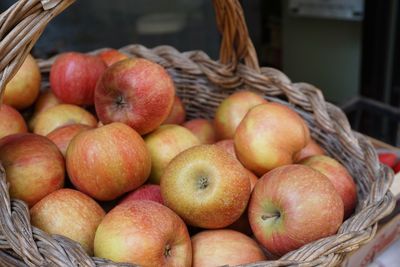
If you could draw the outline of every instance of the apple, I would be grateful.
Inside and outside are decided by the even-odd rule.
[[[95,92],[95,106],[98,117],[104,124],[108,124],[112,122],[121,122],[126,124],[136,130],[139,134],[144,135],[158,128],[161,124],[168,116],[171,110],[174,101],[175,91],[174,83],[169,75],[163,67],[145,59],[125,59],[114,64],[106,70],[97,85]]]
[[[37,116],[39,113],[47,109],[55,106],[62,103],[53,93],[51,90],[47,90],[42,93],[39,96],[36,102],[35,103],[34,112],[32,116],[29,121],[29,128],[33,130],[36,122]]]
[[[202,144],[212,144],[216,142],[216,134],[214,128],[212,124],[209,120],[203,119],[193,119],[189,121],[188,121],[183,124],[184,127],[188,129],[195,135],[196,135]]]
[[[175,96],[173,105],[171,111],[166,119],[162,124],[177,124],[179,125],[185,122],[186,116],[186,111],[184,105],[181,100],[178,96]]]
[[[262,96],[250,91],[239,91],[224,99],[218,107],[215,114],[214,122],[214,126],[218,139],[233,139],[237,128],[239,124],[250,109],[260,104],[268,103]]]
[[[66,155],[66,161],[67,171],[71,181],[77,189],[100,201],[107,201],[115,199],[125,193],[136,189],[146,181],[150,173],[151,167],[151,157],[141,136],[134,130],[125,124],[119,123],[113,123],[101,127],[84,131],[73,138],[68,147]]]
[[[11,197],[20,199],[26,202],[30,208],[33,205],[50,193],[63,187],[64,183],[64,175],[65,169],[64,160],[62,155],[54,143],[45,137],[29,133],[21,133],[7,136],[0,140],[0,161],[5,169],[8,182],[10,186],[9,192]]]
[[[115,49],[106,49],[98,54],[98,57],[103,60],[103,61],[106,65],[108,67],[114,64],[115,63],[128,58],[128,56],[122,53]]]
[[[347,218],[352,214],[356,205],[357,199],[357,194],[356,185],[352,177],[344,166],[342,165],[336,160],[330,157],[322,155],[317,155],[306,158],[298,163],[300,163],[310,167],[322,173],[331,181],[339,195],[341,196],[344,206],[344,217]]]
[[[308,157],[316,155],[324,155],[326,154],[325,150],[312,139],[311,139],[309,143],[298,153],[295,156],[295,162],[298,162]]]
[[[227,227],[227,228],[232,229],[238,231],[247,235],[251,235],[252,233],[247,214],[247,209],[246,209],[237,221],[236,221]],[[231,139],[225,139],[227,140],[222,140],[216,143],[215,144],[215,145],[220,147],[230,154],[234,159],[238,160],[235,153],[234,145],[234,141]],[[258,180],[258,178],[255,174],[250,171],[246,169],[245,169],[250,179],[251,193],[253,189]]]
[[[254,240],[247,236],[237,231],[226,229],[219,229],[217,230],[206,230],[196,234],[192,238],[193,260],[193,267],[225,266],[235,266],[243,264],[253,263],[266,260],[266,258],[262,250]]]
[[[41,73],[38,65],[35,59],[29,54],[26,58],[20,68],[12,79],[6,85],[3,97],[3,103],[11,106],[19,110],[24,109],[32,105],[35,101],[39,94],[41,82]]]
[[[161,179],[161,192],[165,204],[173,210],[189,224],[196,227],[209,228],[222,228],[228,226],[238,219],[246,208],[250,194],[250,182],[248,174],[242,166],[230,155],[222,149],[214,145],[199,145],[188,149],[182,152],[173,159],[167,167]]]
[[[159,184],[162,175],[166,167],[173,158],[180,153],[185,150],[189,148],[200,144],[200,142],[196,136],[191,132],[187,129],[181,126],[168,124],[161,126],[156,130],[149,134],[144,138],[146,145],[150,153],[152,160],[151,172],[149,182],[156,184]]]
[[[94,252],[95,256],[112,260],[116,262],[123,262],[135,264],[145,267],[162,266],[169,266],[190,267],[192,262],[192,250],[190,237],[186,226],[182,219],[167,207],[153,201],[137,200],[118,205],[108,213],[100,224],[96,232],[94,243]]]
[[[93,245],[95,233],[98,226],[105,215],[104,210],[92,199],[86,195],[78,191],[70,189],[60,189],[46,196],[33,206],[30,211],[32,225],[50,234],[62,235],[71,239],[81,244],[81,245],[89,255],[93,255]]]
[[[281,256],[306,244],[319,239],[335,234],[342,223],[344,210],[343,205],[343,201],[328,178],[321,173],[307,166],[294,164],[279,167],[263,175],[258,181],[253,191],[249,205],[248,210],[249,221],[255,237],[268,251],[277,256]]]
[[[105,70],[106,66],[102,59],[95,56],[74,52],[69,52],[67,53],[63,53],[58,56],[51,68],[49,78],[52,90],[56,96],[58,98],[63,102],[68,104],[83,105],[94,105],[94,92],[97,82]]]
[[[85,131],[94,128],[92,127],[87,125],[81,124],[70,124],[72,125],[68,125],[62,126],[54,130],[47,135],[47,139],[48,138],[55,143],[63,155],[65,157],[68,146],[71,141],[75,136],[83,131]]]
[[[228,228],[240,232],[247,235],[252,235],[252,232],[248,217],[248,212],[247,208],[246,208],[240,217],[234,222],[230,225],[225,228]],[[251,192],[252,192],[258,180],[258,177],[256,176],[251,172],[247,170],[246,170],[249,176],[250,180]]]
[[[149,200],[157,202],[161,204],[164,204],[161,194],[161,190],[159,185],[150,184],[146,184],[144,185],[143,185],[137,189],[130,193],[121,200],[120,204],[122,204],[126,202],[138,200]]]
[[[34,127],[33,132],[40,135],[46,135],[58,128],[66,125],[77,124],[82,124],[87,125],[93,127],[97,127],[97,119],[90,113],[84,109],[78,106],[69,104],[59,104],[59,105],[52,107],[41,112],[38,114]]]
[[[304,120],[294,111],[284,105],[276,103],[267,103],[256,106],[249,111],[239,125],[235,134],[234,141],[236,154],[241,163],[248,169],[254,172],[258,177],[277,167],[293,163],[294,156],[310,142],[310,135],[308,127]]]
[[[12,107],[5,104],[0,104],[0,138],[2,138],[9,135],[19,133],[24,133],[28,131],[27,126],[24,120],[24,119],[20,113]]]

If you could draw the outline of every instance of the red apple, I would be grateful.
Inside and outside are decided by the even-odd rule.
[[[98,54],[98,57],[100,57],[106,65],[108,67],[114,64],[115,63],[128,58],[128,56],[122,53],[115,49],[108,49],[103,51]]]
[[[234,266],[266,260],[264,253],[255,241],[249,237],[239,232],[226,229],[221,229],[219,230],[208,230],[198,233],[192,237],[193,259],[193,267],[226,266],[224,265]]]
[[[45,92],[41,93],[36,102],[35,101],[35,106],[33,116],[30,118],[29,123],[29,127],[32,131],[33,130],[35,125],[38,114],[43,111],[62,103],[53,93],[51,90],[46,90]]]
[[[347,218],[352,214],[356,205],[357,199],[356,185],[353,179],[345,167],[338,162],[334,159],[327,156],[321,155],[317,155],[306,158],[299,163],[311,167],[320,172],[326,176],[331,181],[339,195],[340,195],[344,204],[344,217]]]
[[[73,138],[68,147],[66,157],[67,171],[71,181],[77,189],[98,200],[105,201],[112,200],[127,192],[134,190],[144,183],[150,174],[151,166],[151,158],[144,142],[140,135],[134,130],[125,124],[119,123],[113,123],[108,125],[90,130],[84,131]]]
[[[48,138],[55,143],[63,155],[65,157],[68,146],[72,139],[78,134],[82,132],[94,128],[92,127],[87,125],[79,124],[72,124],[70,125],[66,125],[58,128],[54,130],[47,135]]]
[[[93,245],[95,233],[98,226],[105,215],[104,210],[92,199],[86,195],[78,191],[70,189],[60,189],[46,196],[32,207],[30,211],[32,225],[50,234],[62,235],[80,243],[89,255],[93,255]]]
[[[326,154],[325,150],[312,139],[311,139],[309,143],[298,153],[295,156],[294,162],[298,162],[308,157],[318,155],[324,155]]]
[[[77,124],[82,124],[87,125],[91,127],[97,127],[97,121],[95,117],[90,113],[84,109],[78,106],[67,104],[61,104],[56,106],[55,106],[48,109],[39,113],[36,120],[34,127],[33,132],[40,135],[46,135],[58,128],[66,125]]]
[[[138,200],[125,203],[117,206],[107,214],[99,226],[96,233],[94,245],[95,256],[112,260],[116,262],[125,262],[139,265],[144,267],[163,266],[169,266],[190,267],[192,262],[192,250],[190,237],[186,226],[180,217],[168,208],[156,202],[143,200]]]
[[[123,200],[119,203],[122,204],[126,202],[138,200],[149,200],[157,202],[161,204],[164,204],[161,194],[161,190],[159,185],[149,184],[145,184],[147,185],[143,185],[137,189],[130,193],[125,197],[124,196]]]
[[[26,133],[16,134],[5,137],[0,140],[0,159],[5,169],[8,183],[11,185],[9,191],[11,197],[20,199],[26,202],[30,207],[47,195],[54,191],[63,187],[64,183],[64,175],[65,169],[63,156],[53,142],[46,138],[38,135]]]
[[[185,220],[189,225],[205,228],[220,228],[225,227],[231,224],[239,218],[245,209],[250,195],[250,182],[248,174],[242,166],[230,155],[222,149],[214,145],[201,145],[187,149],[175,157],[167,167],[161,179],[161,191],[165,204],[173,210]]]
[[[202,144],[212,144],[216,142],[216,134],[214,128],[212,124],[209,120],[203,119],[194,119],[184,123],[183,126],[188,129],[195,135],[196,135]]]
[[[184,105],[178,96],[175,96],[173,105],[170,113],[166,119],[162,124],[179,124],[177,125],[184,123],[186,118],[186,113]]]
[[[175,89],[172,79],[163,67],[157,64],[144,59],[127,59],[116,63],[109,67],[103,75],[96,88],[95,95],[95,106],[98,117],[105,124],[113,122],[122,122],[130,126],[137,131],[140,135],[146,134],[156,129],[166,119],[170,112],[174,101]]]
[[[158,129],[147,135],[144,139],[147,147],[150,153],[152,160],[151,172],[149,182],[159,184],[162,175],[165,169],[171,160],[180,153],[185,150],[189,148],[200,144],[200,142],[196,136],[191,132],[187,129],[181,126],[168,124],[170,125],[161,125]]]
[[[300,165],[286,165],[275,169],[267,173],[259,179],[253,191],[249,206],[249,221],[254,234],[257,239],[268,251],[277,256],[281,256],[306,244],[319,239],[335,234],[343,221],[343,203],[339,195],[332,184],[326,176],[308,166]]]
[[[294,156],[309,143],[310,137],[308,126],[305,122],[296,112],[281,104],[275,103],[265,103],[257,106],[251,109],[239,125],[235,134],[234,141],[236,154],[242,164],[257,175],[260,176],[277,167],[293,163]]]
[[[58,56],[51,68],[49,77],[51,86],[54,93],[62,102],[70,104],[81,105],[90,105],[94,104],[94,92],[97,82],[107,67],[104,62],[99,58],[95,56],[74,52],[67,52],[69,53],[64,53]]]
[[[38,96],[40,90],[41,80],[41,73],[37,63],[35,59],[29,54],[20,68],[15,75],[7,84],[4,92],[3,99],[3,103],[11,106],[19,110],[24,109],[32,105],[35,101]]]
[[[27,132],[27,127],[23,117],[22,116],[19,112],[10,106],[9,106],[5,104],[0,104],[0,138],[2,138],[9,135],[19,133],[23,133]]]
[[[216,111],[214,121],[214,125],[216,133],[218,139],[233,139],[237,128],[239,124],[245,116],[250,109],[260,104],[267,103],[267,102],[262,96],[257,94],[250,91],[240,91],[231,95],[221,102]]]

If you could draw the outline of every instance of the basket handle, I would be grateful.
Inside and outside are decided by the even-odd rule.
[[[238,63],[243,60],[244,64],[256,71],[260,73],[260,69],[255,48],[250,38],[242,8],[238,0],[213,0],[214,7],[216,14],[217,25],[218,29],[222,35],[222,38],[220,50],[220,62],[225,65],[230,65],[234,70]]]
[[[0,104],[5,86],[18,70],[47,25],[51,20],[74,2],[76,0],[19,0],[5,12],[0,15]],[[252,42],[250,39],[242,8],[238,0],[213,0],[215,10],[218,29],[222,35],[222,39],[220,51],[220,62],[234,72],[239,62],[243,61],[248,67],[259,72],[259,66],[255,50]]]
[[[76,0],[20,0],[0,15],[0,104],[3,95],[4,89],[9,80],[13,77],[24,61],[30,51],[52,18],[56,16]]]

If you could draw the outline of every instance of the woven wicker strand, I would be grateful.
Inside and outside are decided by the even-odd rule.
[[[326,102],[320,90],[307,83],[292,83],[286,75],[276,69],[259,67],[253,44],[249,37],[242,10],[237,0],[214,0],[217,18],[217,25],[223,36],[222,40],[220,61],[214,61],[201,51],[180,52],[170,46],[161,46],[149,49],[140,45],[129,45],[119,50],[132,57],[142,57],[158,63],[166,68],[174,80],[178,94],[186,105],[189,118],[200,117],[211,118],[220,102],[231,93],[244,88],[251,89],[263,94],[266,99],[286,105],[298,112],[308,123],[313,137],[325,148],[330,155],[344,164],[355,179],[357,185],[359,202],[354,215],[344,222],[336,235],[317,240],[285,255],[280,260],[248,264],[241,266],[268,266],[336,266],[344,259],[345,255],[371,240],[375,235],[378,221],[390,213],[394,207],[394,200],[389,190],[393,177],[393,171],[379,163],[376,152],[368,139],[359,133],[353,132],[345,115],[338,107]],[[4,169],[0,166],[0,266],[133,266],[128,264],[116,264],[106,260],[89,257],[79,244],[60,236],[51,236],[30,225],[28,207],[20,200],[10,200]],[[0,16],[0,91],[16,71],[50,19],[71,4],[73,0],[21,0]],[[48,73],[55,58],[39,61],[43,77],[43,86],[48,88]],[[89,52],[95,54],[100,51]]]

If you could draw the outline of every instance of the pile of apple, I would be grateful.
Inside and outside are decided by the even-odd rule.
[[[345,167],[331,157],[311,138],[307,124],[295,111],[281,104],[269,102],[255,92],[240,91],[231,95],[219,105],[213,121],[199,118],[187,121],[184,104],[176,95],[173,81],[164,68],[145,59],[129,58],[116,50],[107,50],[95,55],[72,52],[59,55],[50,70],[50,90],[40,93],[41,75],[34,58],[29,56],[17,74],[7,85],[0,111],[0,160],[6,172],[11,197],[23,200],[29,206],[33,225],[51,234],[63,235],[80,243],[89,255],[147,266],[211,266],[243,264],[277,258],[310,242],[335,234],[345,218],[353,213],[357,200],[355,183]],[[30,108],[34,110],[32,115],[25,118],[20,114]]]

